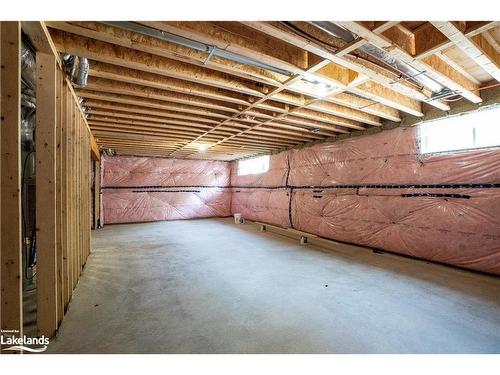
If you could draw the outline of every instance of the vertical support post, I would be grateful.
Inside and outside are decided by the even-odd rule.
[[[37,83],[36,150],[36,214],[37,236],[37,323],[39,335],[51,337],[55,335],[58,325],[58,304],[57,297],[58,293],[57,272],[56,195],[57,190],[56,181],[56,155],[57,151],[56,136],[56,125],[57,121],[56,108],[56,60],[54,55],[37,53],[36,57],[38,78]]]
[[[0,301],[1,329],[10,332],[12,336],[21,337],[23,333],[22,286],[22,252],[21,211],[21,184],[20,109],[21,66],[20,62],[21,42],[21,27],[19,22],[0,22],[0,49],[1,113],[0,117],[1,163],[1,262],[0,272],[1,286]]]
[[[69,153],[70,162],[69,160],[68,180],[70,189],[69,192],[69,201],[70,223],[71,245],[69,250],[70,280],[70,297],[76,284],[76,270],[75,265],[76,243],[75,241],[77,230],[75,218],[75,209],[76,211],[75,202],[76,199],[75,194],[75,161],[76,145],[75,122],[74,107],[75,105],[72,100],[68,86],[68,119],[69,137],[68,144],[70,148]]]
[[[63,231],[62,222],[63,218],[62,193],[63,195],[62,186],[63,171],[62,158],[62,129],[63,125],[62,120],[62,113],[63,109],[62,102],[62,89],[63,74],[61,70],[56,68],[56,221],[57,247],[56,245],[57,253],[57,315],[58,327],[62,321],[64,314],[64,306],[63,283],[64,276],[63,259]]]
[[[61,130],[61,152],[62,156],[61,163],[62,176],[61,180],[62,202],[62,225],[61,229],[62,233],[62,248],[63,286],[62,290],[63,294],[63,311],[65,311],[70,299],[70,279],[69,260],[70,238],[69,211],[69,207],[70,201],[69,197],[68,178],[70,169],[68,166],[69,154],[68,150],[70,146],[68,142],[68,89],[66,81],[62,78],[62,106],[61,121],[62,125]]]
[[[95,167],[94,171],[94,229],[97,229],[99,225],[100,209],[100,173],[101,175],[100,168],[100,161],[98,160],[94,160],[96,161],[93,161]]]

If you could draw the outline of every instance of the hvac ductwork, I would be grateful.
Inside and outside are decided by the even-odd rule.
[[[87,84],[88,75],[89,71],[89,63],[87,58],[83,57],[75,56],[68,54],[62,54],[62,60],[65,67],[65,70],[73,84],[78,87],[85,87]]]
[[[400,61],[381,49],[371,44],[367,43],[357,49],[364,52],[379,61],[401,73],[401,74],[405,79],[409,79],[426,88],[434,93],[439,93],[446,89],[442,85],[425,75],[425,73],[414,68],[408,64]],[[358,36],[343,27],[331,22],[325,21],[312,21],[311,24],[333,36],[346,42],[347,43],[354,41]]]
[[[36,61],[34,52],[28,43],[23,40],[21,52],[21,134],[21,141],[24,149],[29,151],[34,149],[34,134],[36,119],[35,115],[36,107]]]
[[[87,58],[81,57],[76,56],[74,60],[73,67],[72,65],[71,75],[70,75],[72,83],[79,87],[83,87],[87,85],[87,81],[89,69],[89,64]]]

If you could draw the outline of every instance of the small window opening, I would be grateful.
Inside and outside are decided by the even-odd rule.
[[[257,157],[238,161],[238,175],[240,176],[252,174],[258,174],[263,173],[269,170],[269,165],[270,157],[271,156],[267,155]]]

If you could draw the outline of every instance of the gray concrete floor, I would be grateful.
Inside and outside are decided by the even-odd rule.
[[[270,233],[260,233],[255,225],[234,225],[231,219],[204,219],[196,220],[107,226],[93,233],[93,249],[57,338],[51,341],[48,351],[52,353],[500,353],[500,278],[428,263],[388,254],[375,254],[371,250],[341,245],[334,251],[301,246],[294,240]]]

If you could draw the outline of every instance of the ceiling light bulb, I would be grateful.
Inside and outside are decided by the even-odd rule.
[[[200,152],[205,152],[208,148],[209,147],[205,144],[198,144],[197,147]]]

